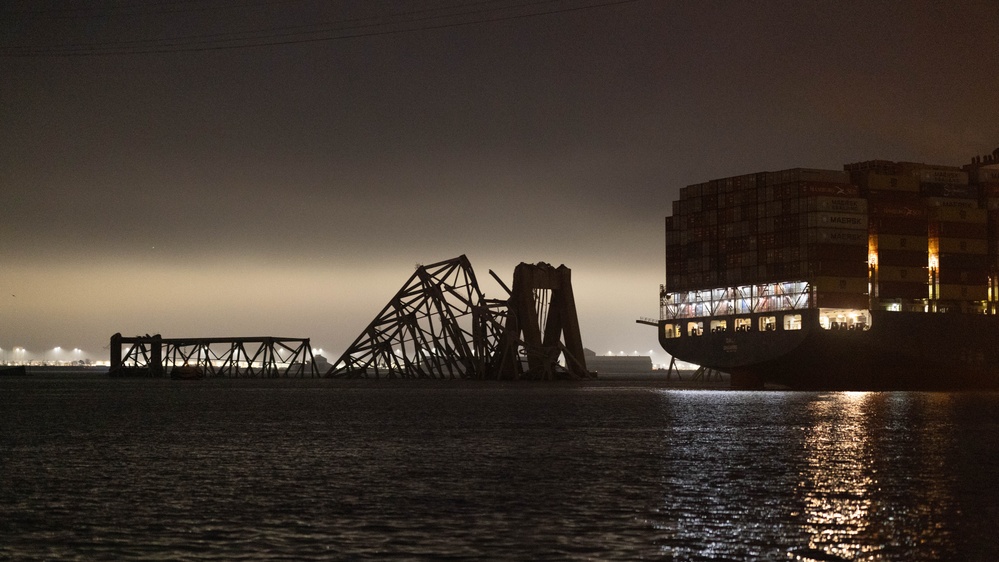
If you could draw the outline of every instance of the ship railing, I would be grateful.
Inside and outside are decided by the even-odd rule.
[[[701,290],[673,292],[661,291],[661,319],[689,318],[733,315],[803,309],[810,307],[811,288],[807,281],[790,281],[784,282],[726,287]]]

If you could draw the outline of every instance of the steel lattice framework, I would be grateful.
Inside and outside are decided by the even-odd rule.
[[[116,333],[111,339],[111,376],[162,376],[175,373],[182,369],[196,369],[197,375],[208,377],[249,378],[263,378],[319,376],[309,339],[268,337],[222,338],[187,338],[167,339],[158,335],[148,336],[124,337]]]
[[[496,277],[511,296],[508,300],[486,299],[480,290],[466,255],[457,258],[419,267],[399,291],[328,371],[327,376],[350,378],[465,378],[496,379],[590,377],[585,367],[567,267],[554,268],[546,264],[518,266],[512,292]],[[556,365],[560,356],[565,358],[566,368]],[[566,344],[558,340],[564,332]]]

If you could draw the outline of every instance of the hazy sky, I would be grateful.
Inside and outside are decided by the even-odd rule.
[[[465,1],[159,0],[78,2],[0,1],[0,195],[0,359],[17,345],[39,354],[58,346],[105,360],[110,335],[160,333],[167,337],[263,335],[309,337],[333,359],[352,341],[420,264],[467,254],[488,297],[503,296],[486,272],[492,269],[509,281],[518,262],[544,262],[571,267],[584,345],[601,353],[659,350],[653,328],[635,324],[636,317],[658,317],[658,286],[664,279],[663,221],[683,185],[738,174],[795,167],[841,168],[843,163],[877,158],[961,165],[999,145],[999,4],[995,0],[937,1]]]

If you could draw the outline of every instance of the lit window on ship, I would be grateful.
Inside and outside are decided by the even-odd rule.
[[[866,330],[870,328],[871,322],[871,317],[868,310],[846,309],[820,309],[819,320],[820,325],[823,329],[830,330]]]
[[[772,331],[776,330],[776,316],[763,316],[759,318],[759,327],[760,331]]]
[[[802,330],[802,318],[800,314],[785,314],[784,317],[784,330]]]

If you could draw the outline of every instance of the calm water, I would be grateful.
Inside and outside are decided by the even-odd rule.
[[[649,382],[527,385],[456,382],[281,380],[206,381],[122,380],[64,375],[0,380],[0,559],[276,559],[899,560],[999,560],[999,394],[718,392],[667,390]]]

